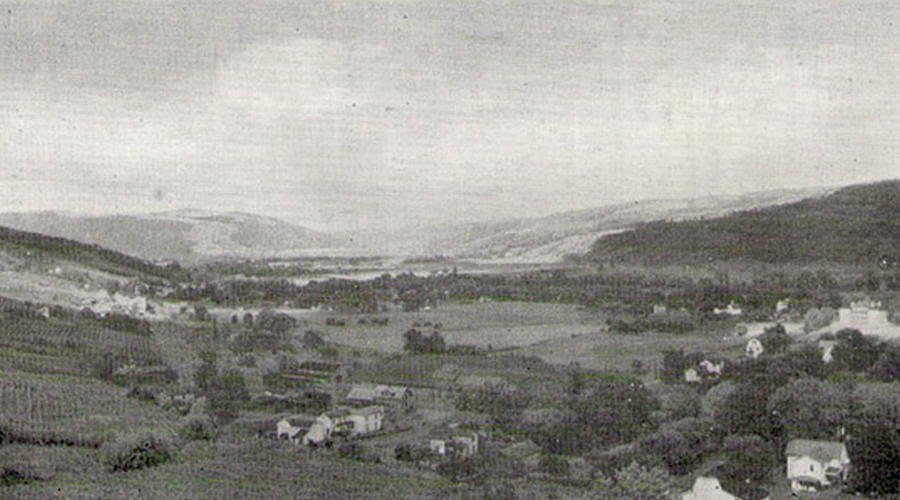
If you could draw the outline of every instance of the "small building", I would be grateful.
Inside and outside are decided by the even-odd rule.
[[[305,436],[319,420],[319,418],[302,415],[291,415],[283,418],[276,423],[276,435],[278,439],[286,439],[295,443],[304,440]]]
[[[775,311],[776,315],[782,314],[788,312],[790,308],[790,298],[777,301]]]
[[[849,456],[846,446],[840,442],[805,440],[798,439],[789,442],[785,451],[787,462],[787,477],[791,482],[792,491],[797,492],[823,489],[839,485],[845,480],[849,470],[850,462]]]
[[[383,426],[385,411],[383,406],[371,406],[363,408],[342,410],[332,413],[331,415],[335,423],[335,431],[338,433],[356,437],[380,431]]]
[[[757,338],[753,338],[748,341],[745,350],[746,356],[752,359],[757,359],[764,353],[764,348],[761,341]]]
[[[743,309],[736,305],[733,301],[724,308],[714,308],[713,312],[717,315],[739,316],[743,315]]]
[[[833,361],[833,352],[837,342],[833,340],[820,340],[818,343],[819,348],[823,353],[822,357],[822,361],[827,364]]]
[[[429,442],[429,451],[434,455],[451,457],[459,459],[463,458],[467,458],[477,455],[479,448],[479,437],[477,433],[466,436],[453,436],[448,439],[431,439]]]
[[[345,398],[349,403],[370,405],[377,403],[394,405],[405,408],[409,408],[412,404],[413,391],[407,387],[383,385],[365,384],[354,384]]]
[[[682,500],[767,500],[771,497],[766,490],[737,482],[726,482],[724,483],[714,476],[698,476],[695,481],[692,489],[682,495]]]
[[[849,308],[842,308],[838,310],[840,324],[852,327],[882,327],[888,325],[887,311],[883,310],[881,302],[866,299],[851,302]]]

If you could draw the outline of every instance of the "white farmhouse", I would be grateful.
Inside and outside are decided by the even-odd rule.
[[[804,440],[797,439],[788,443],[785,452],[787,459],[787,477],[791,482],[792,491],[796,492],[826,488],[840,484],[845,478],[849,469],[850,461],[846,446],[840,442]]]

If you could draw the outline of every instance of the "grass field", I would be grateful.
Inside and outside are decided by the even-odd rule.
[[[550,363],[565,365],[578,362],[583,368],[613,372],[625,372],[632,371],[632,363],[636,360],[640,360],[645,370],[652,371],[661,360],[663,351],[670,349],[681,349],[686,353],[701,352],[712,356],[733,359],[741,355],[744,351],[746,339],[726,334],[720,331],[713,330],[705,332],[692,332],[678,335],[655,333],[646,333],[639,335],[628,335],[609,333],[595,333],[573,337],[555,339],[526,347],[516,351],[524,355],[536,356]]]
[[[525,346],[550,339],[555,339],[596,332],[602,328],[599,320],[580,311],[573,305],[512,302],[487,302],[483,303],[446,303],[430,311],[408,312],[394,311],[373,316],[387,317],[391,320],[387,327],[374,327],[370,325],[359,325],[357,319],[366,316],[350,315],[340,318],[345,320],[346,326],[340,327],[324,326],[325,318],[335,316],[322,313],[307,317],[313,326],[323,331],[325,340],[353,347],[373,349],[383,352],[402,352],[404,342],[403,333],[417,324],[441,324],[440,332],[448,344],[476,345],[482,348],[502,349]],[[432,331],[433,326],[419,326],[420,330],[427,332]]]

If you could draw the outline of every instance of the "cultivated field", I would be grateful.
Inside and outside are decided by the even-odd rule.
[[[17,372],[0,372],[0,425],[12,432],[14,436],[35,440],[59,441],[83,444],[99,444],[119,436],[138,434],[151,431],[160,435],[172,435],[175,431],[176,418],[171,414],[159,408],[156,404],[125,397],[127,389],[92,379],[62,375],[42,375]]]

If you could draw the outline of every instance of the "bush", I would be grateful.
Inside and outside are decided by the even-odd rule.
[[[171,444],[153,436],[146,436],[141,438],[111,444],[110,449],[106,450],[105,463],[112,472],[136,470],[155,466],[172,459]]]
[[[20,471],[10,467],[2,467],[0,470],[0,486],[10,486],[15,484],[26,483],[35,480],[40,479],[39,477],[33,474]]]
[[[566,476],[569,474],[570,464],[566,459],[557,455],[544,454],[539,461],[539,470],[552,476]]]
[[[180,430],[180,436],[187,441],[214,440],[217,436],[217,430],[214,422],[209,416],[203,415],[189,416]]]
[[[361,443],[353,442],[341,444],[337,451],[338,455],[342,457],[354,460],[379,463],[381,461],[379,456],[378,456]]]

